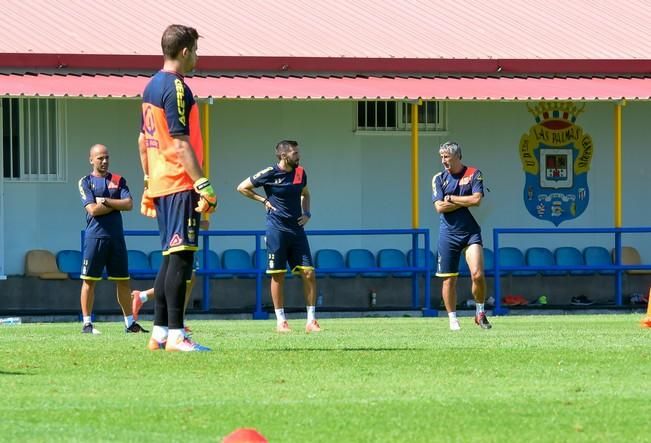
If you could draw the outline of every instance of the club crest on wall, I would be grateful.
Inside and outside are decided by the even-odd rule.
[[[593,153],[593,144],[590,135],[585,133],[581,127],[576,124],[577,117],[584,112],[585,105],[579,107],[572,102],[541,102],[534,106],[527,105],[528,111],[534,116],[536,123],[529,130],[528,134],[523,134],[520,141],[519,152],[525,176],[525,183],[523,193],[525,206],[531,215],[538,219],[547,220],[558,226],[561,222],[575,218],[582,214],[588,205],[589,193],[587,178]]]

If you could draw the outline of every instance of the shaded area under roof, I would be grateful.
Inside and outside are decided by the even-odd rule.
[[[573,78],[559,77],[491,77],[487,78],[467,77],[315,77],[284,77],[209,76],[188,78],[187,83],[198,98],[235,99],[338,99],[342,100],[381,99],[483,100],[651,100],[651,78],[608,77],[604,78],[590,77]],[[0,96],[92,97],[139,98],[149,78],[149,76],[136,76],[46,75],[0,74]]]

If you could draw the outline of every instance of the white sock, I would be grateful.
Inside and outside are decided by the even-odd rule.
[[[172,343],[176,343],[178,341],[179,337],[185,338],[185,335],[183,329],[169,329],[169,331],[168,340],[172,342]]]
[[[154,325],[153,328],[152,332],[152,336],[156,341],[161,342],[167,340],[168,336],[168,327]]]
[[[454,331],[459,331],[460,329],[460,325],[457,318],[456,313],[457,312],[450,312],[449,314],[448,312],[449,320],[449,325],[451,330]]]
[[[279,308],[281,309],[275,309],[275,313],[278,325],[279,324],[283,322],[286,321],[284,310],[284,308]]]
[[[306,307],[307,311],[307,322],[309,323],[315,320],[315,306],[308,306]]]
[[[479,314],[484,312],[484,303],[476,303],[476,314],[479,315]]]
[[[83,323],[85,324],[92,323],[92,316],[83,316]]]
[[[148,297],[145,291],[140,291],[138,295],[142,303],[144,303],[148,301]]]
[[[133,315],[129,315],[124,317],[125,323],[127,328],[131,326],[134,322]]]

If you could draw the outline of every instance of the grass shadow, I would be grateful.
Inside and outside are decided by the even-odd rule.
[[[384,352],[387,351],[422,351],[427,349],[425,348],[412,348],[390,347],[349,347],[345,348],[329,347],[307,347],[303,348],[299,347],[282,347],[284,348],[268,349],[260,349],[261,352],[276,352],[299,351],[317,351],[322,352],[327,351],[359,352],[378,351]]]
[[[26,372],[22,372],[8,371],[0,370],[0,375],[31,375],[27,373]]]

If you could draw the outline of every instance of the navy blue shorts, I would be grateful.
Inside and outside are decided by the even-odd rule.
[[[276,273],[286,272],[288,263],[292,273],[297,273],[301,269],[314,269],[309,245],[306,233],[292,233],[275,229],[267,229],[266,236],[267,260],[267,273],[271,274]]]
[[[101,280],[103,271],[105,266],[110,280],[129,280],[128,265],[128,258],[126,244],[123,237],[118,239],[108,238],[85,238],[82,263],[81,275],[81,279],[90,280]]]
[[[440,233],[438,241],[437,267],[436,276],[443,277],[457,276],[459,273],[459,266],[462,251],[470,245],[475,244],[482,245],[482,240],[481,233],[465,234]]]
[[[159,227],[162,250],[164,255],[174,252],[186,250],[195,251],[198,249],[198,237],[199,225],[201,214],[195,211],[197,205],[199,200],[199,195],[192,190],[188,190],[165,196],[159,197],[154,199]]]

